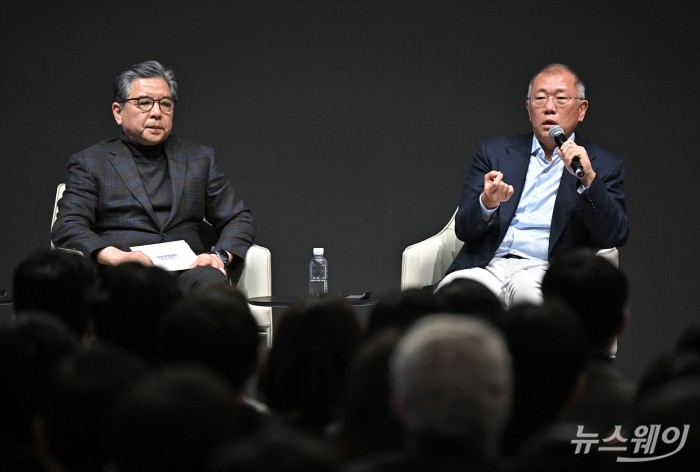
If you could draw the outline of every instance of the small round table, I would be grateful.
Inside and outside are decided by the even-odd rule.
[[[251,305],[269,307],[289,307],[300,300],[305,296],[293,295],[276,295],[272,296],[254,297],[248,299],[248,301]],[[377,299],[370,296],[366,298],[353,298],[343,297],[349,304],[355,307],[360,307],[371,306],[377,303]]]
[[[277,329],[285,310],[295,303],[302,299],[306,295],[272,295],[274,296],[253,297],[248,299],[249,304],[256,306],[272,307],[272,312],[273,332]],[[350,305],[354,307],[362,328],[365,329],[368,323],[371,307],[378,302],[378,298],[371,297],[371,292],[364,298],[353,298],[343,297]]]

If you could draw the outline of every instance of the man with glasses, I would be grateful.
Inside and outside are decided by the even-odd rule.
[[[212,148],[171,134],[177,99],[177,83],[173,72],[156,61],[146,61],[123,69],[114,80],[112,111],[115,121],[123,130],[119,137],[100,142],[69,157],[65,192],[58,205],[58,217],[52,229],[52,241],[56,247],[76,249],[103,265],[112,266],[131,261],[153,266],[153,260],[146,254],[130,247],[185,240],[197,256],[189,269],[176,272],[181,286],[187,290],[200,285],[227,281],[227,269],[241,268],[247,249],[254,243],[255,225],[252,215],[219,167]],[[213,248],[205,233],[213,228],[215,241]]]
[[[521,302],[540,302],[542,298],[540,284],[551,259],[574,248],[585,247],[596,249],[622,246],[627,242],[630,225],[626,212],[623,163],[618,157],[597,145],[576,135],[576,125],[584,120],[588,107],[584,83],[571,68],[563,64],[550,64],[538,71],[531,79],[525,104],[532,127],[532,133],[515,136],[494,138],[482,141],[475,153],[471,168],[465,180],[455,224],[456,236],[465,243],[435,290],[460,277],[471,278],[482,282],[496,293],[507,308]],[[559,146],[550,130],[556,126],[561,127],[565,136]],[[571,166],[575,158],[582,165],[583,175],[577,178]]]

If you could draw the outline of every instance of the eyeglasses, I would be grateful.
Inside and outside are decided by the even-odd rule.
[[[138,97],[127,99],[124,101],[131,102],[143,112],[149,112],[153,107],[157,102],[162,113],[168,114],[172,113],[174,107],[175,101],[170,97],[165,97],[157,100],[149,97]]]
[[[532,97],[528,99],[534,107],[542,107],[546,104],[550,97],[552,98],[555,106],[558,107],[563,107],[569,104],[571,100],[575,99],[582,100],[584,98],[577,97],[563,96],[559,95],[557,96],[548,95],[544,96],[540,96]]]

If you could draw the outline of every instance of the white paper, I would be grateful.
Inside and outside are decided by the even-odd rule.
[[[182,240],[176,241],[131,247],[131,251],[140,251],[149,256],[155,265],[169,271],[176,271],[188,269],[197,257],[186,241]]]

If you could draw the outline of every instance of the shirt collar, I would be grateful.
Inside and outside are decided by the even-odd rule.
[[[533,134],[531,146],[531,155],[539,158],[544,160],[544,152],[541,145],[536,136]],[[555,149],[553,156],[552,162],[555,162],[560,157],[557,151]],[[575,140],[575,131],[569,139],[571,140]]]

